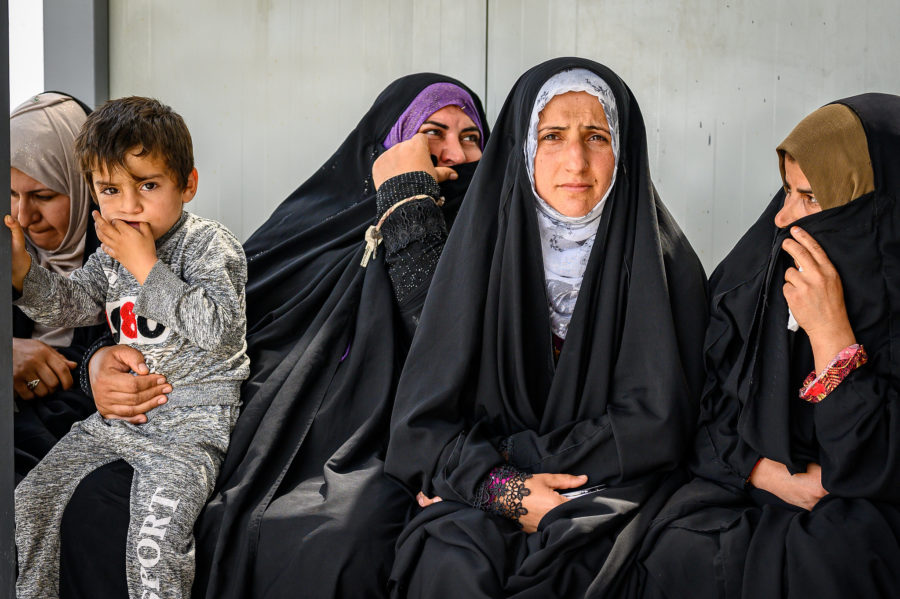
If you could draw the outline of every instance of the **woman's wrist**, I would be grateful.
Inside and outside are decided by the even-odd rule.
[[[476,492],[475,507],[484,511],[513,520],[518,524],[520,517],[525,515],[529,512],[523,505],[523,499],[532,492],[526,487],[525,481],[531,478],[532,474],[522,472],[509,465],[500,465],[491,470]]]
[[[826,326],[816,329],[806,331],[812,350],[816,372],[821,372],[841,350],[856,343],[855,335],[848,320],[844,318],[839,324]]]
[[[106,333],[93,342],[84,354],[82,359],[80,371],[79,384],[83,392],[89,397],[93,399],[92,389],[90,379],[90,363],[96,352],[105,347],[114,345],[112,337],[110,333]]]

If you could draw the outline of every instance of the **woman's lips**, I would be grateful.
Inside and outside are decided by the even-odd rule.
[[[563,190],[571,192],[576,193],[584,192],[592,187],[592,185],[585,183],[565,183],[558,186]]]

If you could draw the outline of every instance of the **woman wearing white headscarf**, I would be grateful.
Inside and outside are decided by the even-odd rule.
[[[441,256],[396,393],[385,471],[407,486],[424,509],[406,526],[398,541],[391,581],[393,597],[582,597],[607,558],[614,542],[644,513],[653,512],[680,478],[676,470],[693,429],[702,374],[700,352],[705,323],[705,276],[696,255],[655,192],[649,173],[645,129],[635,97],[617,75],[602,65],[580,58],[559,58],[525,72],[509,94]]]
[[[23,227],[29,252],[44,267],[65,275],[79,267],[99,245],[90,218],[91,202],[89,189],[77,166],[74,156],[74,139],[90,110],[72,97],[48,91],[33,97],[15,109],[10,116],[11,214]],[[13,308],[13,385],[16,396],[16,411],[14,430],[17,480],[24,476],[68,430],[73,423],[93,412],[93,401],[80,391],[78,384],[82,356],[104,330],[102,325],[76,329],[46,326],[34,323],[17,308]]]

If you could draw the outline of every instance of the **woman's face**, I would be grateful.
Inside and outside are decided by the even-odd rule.
[[[482,153],[480,146],[481,134],[472,119],[468,116],[458,106],[447,106],[432,114],[419,128],[418,133],[424,133],[428,137],[430,154],[437,158],[437,166],[451,166],[480,160]]]
[[[615,159],[611,144],[611,136],[608,123],[602,106],[596,97],[586,92],[570,92],[553,97],[539,115],[534,172],[535,190],[552,207],[565,216],[575,217],[584,216],[600,202],[609,187],[615,169]]]
[[[821,207],[818,203],[807,179],[796,160],[789,154],[785,154],[784,164],[785,172],[785,200],[782,208],[776,215],[774,221],[779,228],[784,228],[803,217],[821,211]]]
[[[11,217],[16,218],[33,244],[42,249],[50,251],[57,249],[61,244],[67,232],[70,218],[70,198],[51,189],[17,169],[10,167],[11,187]]]

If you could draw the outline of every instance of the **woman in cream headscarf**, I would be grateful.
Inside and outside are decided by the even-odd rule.
[[[28,249],[41,265],[64,275],[81,266],[86,258],[99,246],[93,227],[89,226],[91,204],[89,190],[75,162],[73,149],[74,139],[86,117],[86,108],[69,96],[48,92],[33,97],[15,109],[10,117],[11,213],[25,230]],[[68,430],[72,423],[93,412],[93,402],[78,389],[81,358],[92,342],[103,334],[103,326],[74,329],[42,326],[31,321],[19,309],[13,308],[13,385],[16,396],[15,441],[17,479],[25,475]]]
[[[710,278],[711,312],[705,347],[707,378],[692,468],[696,478],[677,492],[655,520],[628,579],[596,595],[617,597],[784,598],[900,597],[900,337],[896,325],[900,308],[900,228],[900,126],[900,97],[868,93],[827,105],[806,117],[777,149],[784,187]]]

